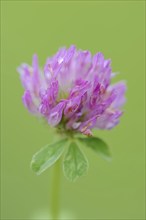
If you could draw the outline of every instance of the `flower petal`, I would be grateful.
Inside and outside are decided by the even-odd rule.
[[[23,98],[22,96],[22,100],[25,106],[31,113],[36,114],[38,112],[37,109],[36,105],[35,105],[30,92],[31,91],[27,90],[24,92]]]
[[[63,112],[65,106],[65,102],[61,102],[53,108],[49,114],[48,119],[48,123],[53,126],[55,126],[60,122],[62,118]]]

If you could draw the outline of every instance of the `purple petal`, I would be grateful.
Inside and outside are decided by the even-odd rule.
[[[30,92],[31,91],[27,90],[24,92],[23,98],[22,96],[22,100],[24,104],[24,105],[31,113],[36,114],[37,113],[37,109],[36,105],[35,105]]]
[[[73,89],[71,89],[70,94],[70,96],[68,97],[73,98],[77,96],[83,96],[87,91],[90,87],[90,83],[89,82],[82,79],[77,80],[75,83],[75,87],[74,85]]]
[[[98,116],[95,116],[90,119],[82,123],[81,124],[79,129],[82,133],[87,134],[90,130],[91,129],[96,125],[97,117]]]
[[[56,80],[52,80],[51,84],[50,82],[50,86],[49,88],[45,90],[41,90],[40,93],[41,103],[39,109],[40,113],[44,115],[45,116],[47,116],[52,108],[55,106],[58,94],[58,81]]]
[[[19,72],[20,76],[20,78],[25,89],[28,90],[32,90],[31,76],[30,71],[31,73],[32,69],[29,65],[25,64],[23,64],[19,67],[18,67],[17,71]]]
[[[126,100],[124,95],[127,89],[126,84],[124,82],[120,82],[112,86],[111,87],[115,95],[115,98],[112,104],[113,109],[114,108],[118,108],[122,106],[125,102]]]
[[[81,101],[81,97],[79,96],[68,100],[64,111],[64,115],[68,117],[71,117],[78,109]]]
[[[99,52],[100,53],[98,53],[93,56],[92,63],[92,69],[98,73],[98,74],[103,70],[104,64],[104,58],[103,54]]]
[[[119,110],[115,110],[107,109],[104,114],[98,116],[97,119],[96,126],[94,127],[97,127],[99,129],[110,129],[117,125],[119,123],[119,119],[122,114],[123,113]]]
[[[61,102],[53,108],[49,114],[48,121],[49,124],[53,126],[56,126],[60,122],[62,118],[63,112],[65,106],[65,102]]]
[[[34,96],[38,97],[39,91],[40,86],[41,82],[39,70],[38,63],[37,55],[35,55],[33,56],[32,67],[26,64],[23,64],[17,69],[20,75],[20,78],[25,89],[30,91],[32,91],[30,92],[34,94]]]

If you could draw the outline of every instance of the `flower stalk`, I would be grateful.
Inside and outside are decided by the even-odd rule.
[[[61,160],[59,159],[55,164],[54,166],[52,179],[52,183],[51,198],[51,210],[50,210],[51,212],[52,220],[57,220],[59,219],[60,211],[60,195],[61,191],[60,193],[61,185]]]

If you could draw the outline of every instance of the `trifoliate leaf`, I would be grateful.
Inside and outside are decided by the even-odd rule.
[[[74,181],[79,177],[83,175],[87,172],[88,166],[88,162],[87,160],[75,142],[72,142],[69,147],[68,151],[65,156],[63,164],[64,173],[68,180],[73,181]]]
[[[86,138],[78,138],[79,142],[80,141],[88,147],[94,150],[98,155],[107,160],[111,160],[111,157],[108,145],[102,140],[96,137],[88,137]]]
[[[31,162],[31,167],[34,172],[39,175],[40,174],[55,163],[59,158],[63,152],[64,150],[65,145],[67,141],[66,139],[59,141],[55,143],[47,145],[46,146],[42,148],[35,154],[34,155]]]

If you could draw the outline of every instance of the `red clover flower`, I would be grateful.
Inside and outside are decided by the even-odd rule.
[[[89,51],[77,50],[75,46],[72,46],[68,49],[62,48],[52,57],[48,58],[42,71],[39,67],[37,55],[33,56],[32,66],[23,63],[18,69],[22,83],[24,87],[25,91],[22,99],[25,106],[29,112],[39,117],[43,117],[49,125],[57,128],[58,132],[67,136],[74,136],[77,134],[83,134],[89,137],[79,138],[80,142],[91,142],[97,138],[92,137],[92,129],[111,129],[117,125],[122,114],[121,108],[125,101],[125,96],[126,86],[124,82],[119,82],[113,85],[111,83],[111,79],[116,75],[112,72],[110,59],[106,60],[101,52],[92,56]],[[84,140],[89,138],[89,140]]]

